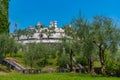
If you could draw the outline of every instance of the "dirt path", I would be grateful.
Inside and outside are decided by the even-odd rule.
[[[5,75],[10,74],[5,72],[0,72],[0,75]]]

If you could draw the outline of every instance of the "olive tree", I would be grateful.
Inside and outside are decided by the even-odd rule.
[[[100,16],[96,16],[95,18],[94,16],[94,19],[92,23],[93,31],[93,36],[92,34],[93,38],[93,41],[98,49],[99,51],[98,53],[101,65],[101,71],[103,75],[106,75],[105,69],[106,71],[105,64],[105,59],[106,61],[105,56],[105,52],[107,49],[111,49],[109,50],[113,53],[115,53],[115,51],[117,51],[118,46],[120,39],[120,32],[119,32],[120,30],[117,28],[116,28],[115,24],[114,24],[112,19],[107,17]]]
[[[0,35],[0,56],[6,57],[6,54],[8,54],[11,53],[9,54],[14,53],[18,51],[17,46],[18,46],[16,41],[8,34],[4,34],[6,33]]]
[[[77,32],[76,33],[75,37],[76,35],[76,40],[75,40],[77,44],[76,45],[77,47],[76,48],[77,52],[81,54],[85,57],[86,57],[86,58],[88,61],[88,72],[92,74],[94,74],[94,69],[93,64],[94,60],[94,56],[96,52],[95,45],[93,42],[93,35],[92,37],[93,33],[92,27],[88,20],[86,20],[82,17],[81,16],[75,19],[74,20],[72,23],[73,28],[75,28],[75,32],[73,33]]]
[[[32,69],[34,67],[43,67],[47,65],[48,63],[48,61],[47,61],[50,56],[51,52],[52,54],[53,49],[51,48],[54,48],[47,44],[37,43],[39,44],[34,43],[30,43],[32,44],[28,44],[27,47],[27,51],[25,55],[24,54],[24,59],[27,65],[28,64],[31,68]]]
[[[75,30],[76,32],[75,28],[72,28],[71,25],[67,25],[64,27],[65,31],[65,35],[62,40],[62,45],[64,50],[65,48],[65,54],[68,54],[69,56],[70,72],[71,71],[73,71],[73,57],[75,50],[76,39],[76,35]]]

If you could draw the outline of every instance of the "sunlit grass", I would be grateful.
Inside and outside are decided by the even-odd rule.
[[[83,74],[69,73],[42,73],[40,74],[16,74],[6,75],[2,75],[0,76],[0,80],[119,80],[119,78],[113,77],[108,77],[94,76]]]

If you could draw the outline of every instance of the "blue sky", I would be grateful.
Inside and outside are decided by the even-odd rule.
[[[11,23],[10,28],[10,32],[13,32],[15,28],[14,25],[16,21],[18,24],[17,28],[27,28],[29,26],[33,26],[37,24],[37,22],[40,22],[45,25],[48,26],[50,21],[52,21],[56,20],[58,22],[58,26],[61,27],[66,24],[70,22],[73,18],[79,15],[79,11],[80,12],[87,18],[90,19],[92,19],[93,16],[97,15],[101,15],[111,17],[117,21],[118,23],[120,20],[120,0],[12,0],[10,1],[9,10],[9,22]]]

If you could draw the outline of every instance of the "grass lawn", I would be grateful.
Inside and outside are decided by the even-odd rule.
[[[9,74],[5,75],[0,75],[0,80],[120,80],[120,78],[114,77],[108,77],[94,76],[87,75],[83,74],[69,73],[42,73],[40,74],[11,74],[7,75]]]

